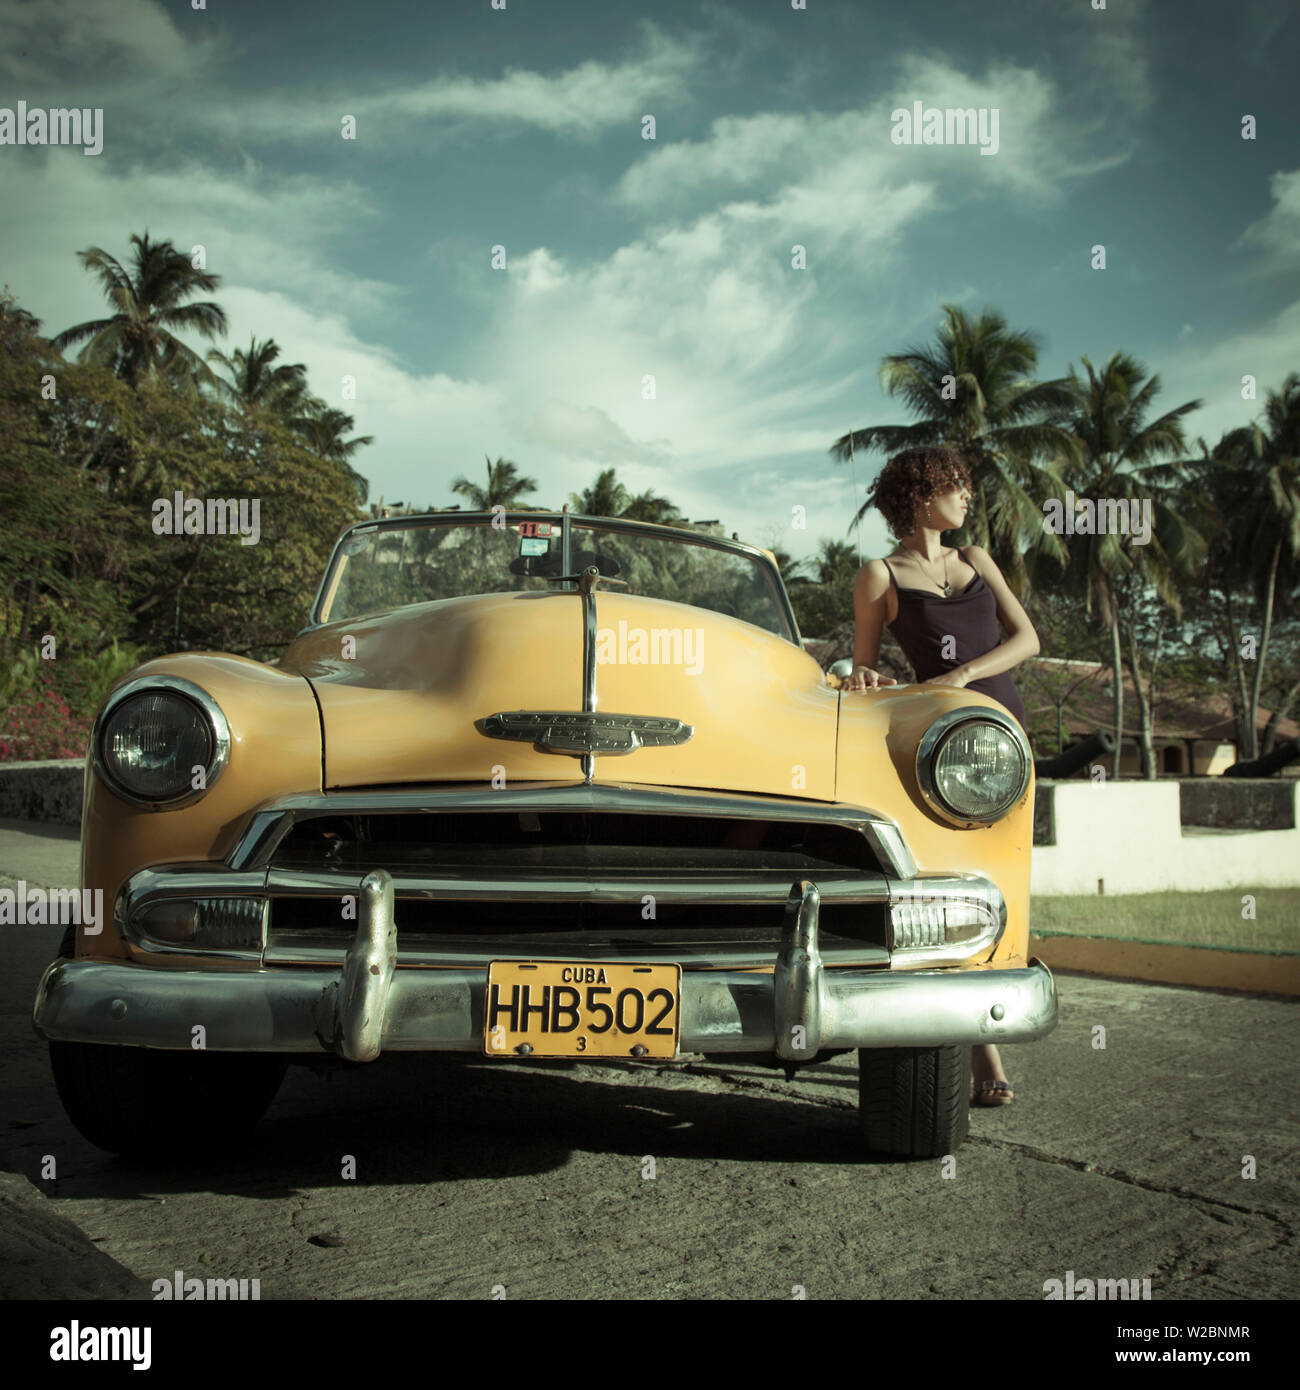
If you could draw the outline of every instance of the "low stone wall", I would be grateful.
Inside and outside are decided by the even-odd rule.
[[[1184,827],[1220,830],[1262,831],[1295,829],[1297,821],[1296,790],[1300,778],[1276,778],[1241,779],[1217,777],[1157,778],[1159,784],[1177,783],[1179,823]],[[1097,785],[1080,778],[1060,780],[1038,779],[1035,784],[1034,846],[1056,844],[1055,789],[1059,786]],[[1151,785],[1125,778],[1119,786]]]
[[[1295,828],[1295,779],[1206,777],[1179,780],[1180,818],[1183,825],[1219,829],[1282,830]]]
[[[30,762],[0,763],[0,819],[17,819],[80,826],[83,794],[84,759],[66,759]]]
[[[1039,783],[1036,790],[1034,847],[1031,860],[1031,893],[1050,895],[1141,893],[1168,890],[1191,892],[1225,888],[1300,887],[1300,829],[1297,825],[1298,780],[1171,779],[1155,781],[1068,781]]]

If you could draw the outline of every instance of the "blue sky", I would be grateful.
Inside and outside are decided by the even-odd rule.
[[[536,501],[557,506],[609,465],[631,489],[666,493],[693,518],[717,517],[744,538],[804,555],[824,536],[842,536],[856,507],[849,470],[826,452],[847,428],[910,419],[878,386],[881,356],[932,341],[943,302],[993,309],[1041,336],[1040,378],[1126,349],[1162,379],[1157,410],[1204,398],[1187,431],[1208,441],[1252,417],[1300,359],[1300,132],[1295,91],[1300,22],[1287,0],[1112,0],[1100,11],[1088,0],[917,0],[913,3],[610,3],[580,0],[293,5],[214,0],[197,12],[187,0],[0,0],[0,106],[103,106],[104,150],[0,146],[0,277],[51,333],[104,311],[74,253],[94,243],[125,259],[130,232],[204,246],[232,324],[225,350],[270,335],[376,443],[357,458],[376,498],[447,503],[451,479],[503,454],[542,483]],[[999,149],[892,143],[892,110],[923,106],[999,109]],[[875,516],[861,530],[866,555],[886,549],[884,524]],[[884,458],[858,458],[858,497]],[[1240,400],[1245,373],[1259,378],[1260,402]],[[1092,244],[1106,245],[1108,269],[1090,269]],[[1243,114],[1257,118],[1258,139],[1240,139]],[[342,377],[356,378],[356,400],[340,400]],[[357,139],[341,139],[342,116],[356,117]],[[807,530],[791,529],[792,508],[806,509]],[[794,245],[806,247],[807,269],[792,269]]]

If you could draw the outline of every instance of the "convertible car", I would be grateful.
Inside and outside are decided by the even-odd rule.
[[[861,1144],[873,1153],[934,1157],[954,1150],[967,1134],[971,1044],[1037,1040],[1057,1023],[1053,978],[1028,952],[1033,767],[1020,725],[992,698],[951,687],[913,684],[848,695],[803,648],[777,565],[769,551],[695,530],[570,514],[495,510],[366,520],[339,537],[307,625],[273,664],[223,654],[185,653],[148,661],[111,692],[91,732],[82,821],[82,886],[103,891],[106,914],[97,934],[75,928],[41,980],[34,1012],[66,1111],[86,1139],[113,1152],[154,1152],[229,1141],[257,1124],[290,1063],[363,1065],[395,1050],[477,1054],[483,1065],[556,1058],[618,1066],[698,1055],[797,1069],[857,1050]]]

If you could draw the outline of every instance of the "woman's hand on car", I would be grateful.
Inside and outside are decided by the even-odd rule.
[[[842,688],[849,692],[859,692],[883,686],[899,684],[896,679],[877,672],[870,667],[858,665],[854,667]]]

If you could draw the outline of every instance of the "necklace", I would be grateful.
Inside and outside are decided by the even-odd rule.
[[[952,587],[947,577],[947,563],[948,553],[944,552],[944,578],[941,586],[944,597],[951,597],[952,591]],[[909,551],[916,556],[919,564],[924,560],[920,553],[907,546],[902,546],[903,549]],[[923,574],[925,573],[924,566],[922,565]]]

